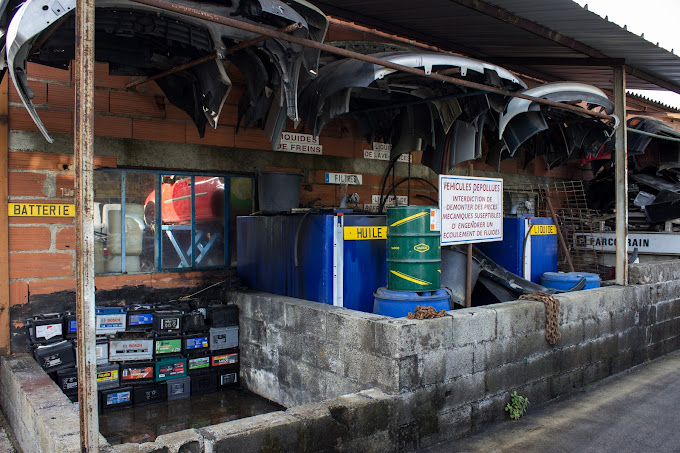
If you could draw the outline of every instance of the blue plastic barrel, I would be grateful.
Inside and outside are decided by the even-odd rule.
[[[584,289],[600,288],[600,278],[596,273],[576,272],[570,272],[566,273],[556,272],[547,272],[541,275],[541,284],[544,286],[560,290],[566,290],[574,286],[581,278],[586,277],[586,284]]]
[[[436,291],[416,292],[399,291],[389,290],[385,287],[380,287],[374,294],[375,299],[374,304],[373,313],[393,317],[406,317],[409,312],[413,312],[416,306],[432,306],[438,311],[443,309],[450,310],[450,304],[449,295],[445,290],[441,289]]]

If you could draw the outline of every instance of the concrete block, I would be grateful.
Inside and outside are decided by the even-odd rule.
[[[545,316],[543,303],[531,301],[515,301],[513,302],[507,302],[495,305],[493,309],[496,311],[497,334],[497,338],[511,337],[539,329],[544,323]]]
[[[556,347],[548,343],[545,334],[545,328],[533,332],[527,332],[519,336],[513,338],[516,346],[516,353],[514,361],[523,358],[538,354],[547,353]],[[556,345],[560,345],[561,338]]]
[[[504,392],[511,388],[521,387],[526,381],[526,375],[527,365],[525,360],[523,360],[485,371],[485,390],[487,395],[492,395]]]
[[[445,393],[445,408],[452,409],[466,406],[473,402],[483,399],[485,392],[485,373],[481,372],[460,377],[447,384],[447,389]]]
[[[599,338],[591,342],[591,351],[590,362],[594,363],[605,360],[609,360],[618,355],[618,335],[610,335],[608,336]]]
[[[654,343],[661,342],[673,336],[678,333],[677,327],[677,323],[673,320],[659,322],[651,326],[651,342]]]
[[[453,379],[473,373],[475,345],[468,345],[445,350],[445,380]]]
[[[331,416],[339,425],[343,427],[345,433],[351,435],[351,437],[367,437],[374,433],[388,430],[393,408],[392,399],[387,397],[373,398],[365,396],[361,393],[350,395],[345,395],[323,403],[327,408]]]
[[[452,338],[454,347],[470,344],[477,344],[483,342],[494,340],[496,337],[496,320],[497,314],[495,309],[478,307],[459,310],[449,312],[451,316],[452,324]]]
[[[571,394],[576,389],[583,387],[584,383],[583,376],[583,369],[579,368],[560,374],[554,376],[551,382],[551,397],[553,398],[558,396]]]
[[[551,389],[552,377],[548,377],[537,381],[530,381],[528,380],[526,384],[517,390],[518,394],[528,398],[529,402],[528,410],[550,400],[551,398]]]
[[[611,328],[612,332],[621,332],[633,328],[639,324],[639,312],[632,310],[622,310],[624,311],[613,312],[611,315]]]
[[[584,386],[598,381],[607,377],[611,375],[611,366],[613,358],[612,359],[608,359],[594,362],[587,365],[583,370],[583,380]]]
[[[240,375],[242,380],[241,384],[250,391],[270,400],[282,405],[286,405],[280,390],[279,375],[275,372],[262,370],[256,368],[242,367]]]
[[[636,365],[633,359],[633,353],[629,352],[620,353],[620,354],[613,358],[610,364],[611,370],[611,374],[615,374],[623,371]]]
[[[559,373],[566,372],[576,369],[590,363],[591,359],[592,343],[585,343],[580,345],[567,347],[555,350],[553,354],[554,365],[553,365],[555,372]]]
[[[419,367],[419,373],[421,377],[419,385],[429,385],[443,382],[447,377],[447,355],[451,350],[440,349],[438,350],[430,351],[426,353],[420,354]],[[471,356],[470,358],[470,370],[471,368]]]
[[[326,341],[329,341],[340,344],[342,348],[376,353],[376,349],[380,349],[383,352],[388,352],[384,355],[390,356],[389,351],[390,345],[383,343],[380,345],[376,346],[374,336],[373,325],[374,319],[363,316],[347,316],[343,311],[327,312],[327,319],[326,330],[327,334]],[[362,315],[364,313],[355,312]]]
[[[399,372],[398,379],[398,387],[400,391],[413,390],[421,385],[421,373],[419,365],[419,360],[417,355],[410,356],[398,359],[398,368]]]
[[[507,414],[504,409],[509,399],[509,393],[503,393],[505,394],[491,396],[483,400],[476,402],[471,405],[472,410],[471,415],[471,426],[473,430],[478,428],[488,423],[498,420],[506,418]]]
[[[527,382],[532,382],[546,379],[552,376],[555,371],[555,362],[552,352],[539,355],[531,356],[526,359],[526,378]]]
[[[656,304],[656,318],[657,322],[661,322],[669,320],[677,316],[674,313],[677,300],[669,300],[667,301],[662,301]]]
[[[345,376],[332,373],[328,373],[325,375],[326,385],[326,398],[333,398],[357,392],[366,388],[366,384]]]
[[[399,391],[399,369],[397,360],[365,353],[357,354],[354,359],[350,359],[346,350],[345,371],[344,375],[359,382],[365,383],[365,388],[377,388],[388,393],[395,393]]]
[[[576,320],[571,322],[559,325],[561,336],[557,343],[562,347],[566,347],[572,345],[577,345],[583,343],[585,339],[585,330],[583,320]]]
[[[284,310],[284,324],[287,331],[321,340],[326,340],[326,322],[327,310],[324,309],[327,305],[316,303],[314,307],[306,303],[289,302],[283,304]]]
[[[663,350],[664,354],[668,354],[677,350],[680,349],[680,335],[677,335],[664,340],[663,345]]]
[[[450,347],[453,343],[452,327],[453,329],[452,317],[447,315],[443,317],[431,319],[420,320],[416,320],[416,324],[417,330],[416,335],[418,340],[419,352],[427,353],[429,351]]]
[[[418,335],[419,329],[417,320],[409,320],[405,318],[393,318],[391,319],[378,321],[373,323],[374,341],[376,352],[380,355],[387,355],[393,358],[409,357],[417,353],[419,344]]]
[[[504,364],[516,361],[519,357],[518,339],[512,338],[499,338],[494,341],[477,344],[474,345],[473,372],[477,372],[498,367]]]
[[[273,412],[198,429],[199,433],[203,436],[206,453],[216,453],[222,451],[297,451],[298,439],[298,430],[302,429],[304,422],[289,414],[282,412]]]

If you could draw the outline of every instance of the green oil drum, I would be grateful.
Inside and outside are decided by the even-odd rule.
[[[388,274],[387,285],[389,290],[402,291],[431,291],[440,289],[440,269],[441,257],[440,234],[438,227],[438,208],[431,206],[398,206],[387,208],[387,254]]]

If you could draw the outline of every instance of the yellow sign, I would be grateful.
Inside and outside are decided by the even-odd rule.
[[[556,229],[555,225],[533,225],[530,231],[531,236],[532,235],[555,235],[556,233]]]
[[[45,204],[23,203],[8,203],[8,216],[27,217],[75,217],[75,204]]]
[[[387,226],[348,226],[344,228],[344,240],[364,240],[387,239]]]
[[[419,251],[417,252],[423,253],[429,251],[430,247],[427,244],[421,243],[415,246],[414,245],[414,250]]]

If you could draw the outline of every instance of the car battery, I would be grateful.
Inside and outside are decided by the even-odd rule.
[[[125,408],[132,406],[133,402],[133,387],[121,387],[123,388],[105,390],[99,391],[100,397],[99,409],[102,413]]]
[[[158,310],[154,312],[153,319],[153,329],[157,335],[169,335],[181,333],[182,329],[182,312],[178,310]]]
[[[96,378],[97,386],[97,390],[103,390],[120,387],[119,370],[119,364],[111,364],[109,365],[105,365],[97,366]]]
[[[114,362],[134,361],[143,360],[152,360],[154,352],[154,340],[147,338],[131,338],[129,339],[112,339],[109,343],[109,361]]]
[[[217,384],[218,388],[234,387],[239,385],[239,367],[238,363],[233,365],[229,365],[215,369],[217,376]]]
[[[190,299],[179,299],[171,300],[164,304],[158,306],[158,309],[163,310],[178,310],[183,313],[191,311]]]
[[[166,356],[176,354],[180,354],[182,351],[182,344],[183,336],[176,336],[174,337],[159,337],[155,338],[154,343],[154,352],[156,357],[162,356]]]
[[[163,382],[164,383],[157,383],[135,386],[133,388],[133,400],[135,406],[139,406],[161,402],[167,401],[167,384]]]
[[[30,341],[34,344],[44,344],[64,340],[63,326],[64,318],[59,314],[53,313],[37,316],[36,316],[26,321],[26,327],[28,331]]]
[[[211,358],[209,354],[198,356],[188,358],[187,371],[189,375],[204,372],[210,369]]]
[[[98,340],[96,343],[95,348],[96,364],[99,365],[107,364],[109,361],[109,344],[108,340]]]
[[[155,382],[161,382],[167,380],[172,380],[185,377],[187,369],[187,359],[182,357],[172,357],[168,358],[158,359],[155,363]]]
[[[169,401],[184,398],[190,397],[190,377],[182,377],[184,378],[174,379],[167,382],[167,398]]]
[[[239,362],[239,356],[238,351],[234,351],[226,352],[225,353],[211,356],[211,367],[217,367],[229,365],[238,364]]]
[[[204,299],[198,298],[188,299],[189,305],[192,311],[197,311],[201,313],[207,319],[207,310],[209,303]]]
[[[78,393],[78,387],[77,368],[66,368],[57,371],[57,384],[66,396],[76,396]]]
[[[154,382],[155,372],[154,362],[148,361],[150,362],[137,362],[120,364],[120,371],[121,383],[124,385]]]
[[[153,318],[154,308],[149,305],[134,305],[127,308],[127,331],[150,331],[153,327]]]
[[[239,330],[238,326],[230,326],[226,327],[211,327],[209,331],[210,337],[210,347],[211,351],[226,349],[237,347],[239,343],[238,334]]]
[[[224,305],[221,304],[217,305],[210,305],[207,310],[207,322],[210,327],[222,327],[238,325],[238,307],[229,305]]]
[[[201,312],[197,311],[193,311],[184,314],[182,319],[183,323],[183,328],[184,332],[188,333],[197,332],[204,332],[207,328],[204,316]]]
[[[64,313],[64,334],[65,338],[70,339],[75,339],[77,336],[77,326],[76,313],[68,311]]]
[[[183,345],[183,353],[188,356],[201,354],[210,350],[209,341],[209,336],[205,333],[200,334],[188,334],[184,336],[182,341]]]
[[[107,335],[126,330],[127,315],[124,309],[114,307],[112,308],[96,308],[95,313],[95,331],[96,335]]]
[[[73,345],[68,339],[60,342],[52,344],[37,346],[33,352],[34,357],[41,367],[48,373],[54,372],[64,368],[74,367],[76,362]]]
[[[195,374],[191,375],[191,395],[194,396],[216,392],[218,388],[217,383],[218,374],[215,372],[210,370],[206,370],[199,374]]]

